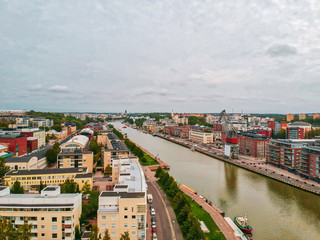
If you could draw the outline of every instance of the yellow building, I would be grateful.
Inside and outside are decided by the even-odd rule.
[[[6,174],[4,178],[5,180],[5,184],[11,188],[15,181],[19,181],[25,190],[37,190],[40,185],[40,181],[46,185],[53,185],[57,186],[64,183],[68,179],[72,179],[79,184],[79,189],[81,190],[84,184],[87,183],[93,186],[92,173],[88,173],[88,168],[67,168],[65,169],[45,169],[23,170],[12,170]]]
[[[301,113],[300,115],[299,113],[299,120],[303,120],[306,119],[306,114]]]
[[[287,113],[286,119],[287,117],[287,122],[290,122],[294,120],[294,114],[290,114],[292,113],[288,114]]]
[[[207,144],[208,143],[213,143],[214,137],[213,139],[214,134],[212,133],[203,132],[199,131],[190,130],[189,133],[189,140],[196,142]]]
[[[110,233],[111,239],[118,240],[124,232],[128,231],[131,240],[141,240],[146,239],[146,222],[147,214],[146,189],[147,189],[143,171],[140,165],[137,161],[127,158],[123,158],[115,160],[112,166],[119,169],[119,176],[118,181],[115,185],[113,191],[102,191],[99,197],[99,206],[97,216],[97,222],[100,234],[101,233],[103,237],[106,227]]]
[[[46,133],[49,134],[51,137],[52,133],[56,139],[64,139],[68,136],[67,131],[64,131],[58,132],[55,130],[51,130]]]
[[[89,145],[89,139],[87,136],[81,135],[77,135],[65,143],[61,145],[61,150],[59,154],[58,155],[57,164],[58,168],[74,168],[83,167],[88,168],[88,172],[92,172],[93,168],[93,152],[87,150]]]
[[[40,194],[10,194],[10,188],[8,187],[0,186],[0,221],[4,218],[12,222],[15,227],[27,223],[31,225],[31,240],[40,239],[47,240],[56,239],[73,240],[75,236],[75,226],[79,224],[79,219],[81,215],[82,207],[82,193],[70,194],[60,194],[60,187],[49,186],[42,190]]]

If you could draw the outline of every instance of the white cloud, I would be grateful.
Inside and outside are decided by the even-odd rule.
[[[56,85],[49,87],[48,91],[49,90],[51,92],[69,92],[69,88],[67,86],[63,85]]]

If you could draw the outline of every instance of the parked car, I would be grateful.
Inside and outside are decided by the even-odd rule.
[[[155,233],[153,233],[152,239],[155,240],[159,239],[157,238],[157,234]]]
[[[156,222],[156,217],[154,216],[152,216],[151,219],[152,224],[155,224]]]
[[[154,209],[151,209],[151,215],[154,216],[155,216],[155,212],[156,213]]]

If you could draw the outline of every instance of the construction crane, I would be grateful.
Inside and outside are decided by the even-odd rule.
[[[231,123],[230,124],[226,116],[227,115],[225,110],[223,110],[220,114],[219,122],[221,123],[223,132],[226,132],[227,136],[226,137],[225,151],[224,155],[227,157],[234,159],[238,159],[239,153],[239,148],[237,136],[237,129],[233,127]]]

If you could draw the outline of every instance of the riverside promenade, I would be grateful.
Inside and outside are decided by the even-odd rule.
[[[263,163],[259,162],[255,163],[254,161],[249,161],[245,158],[241,158],[236,160],[230,160],[220,155],[215,154],[211,152],[195,147],[195,151],[199,152],[214,158],[231,164],[255,173],[265,176],[292,186],[315,194],[320,196],[320,185],[310,180],[303,179],[299,176],[279,168]],[[188,148],[192,147],[186,143],[179,141],[172,137],[167,137],[160,134],[156,134],[156,136],[172,142]]]

